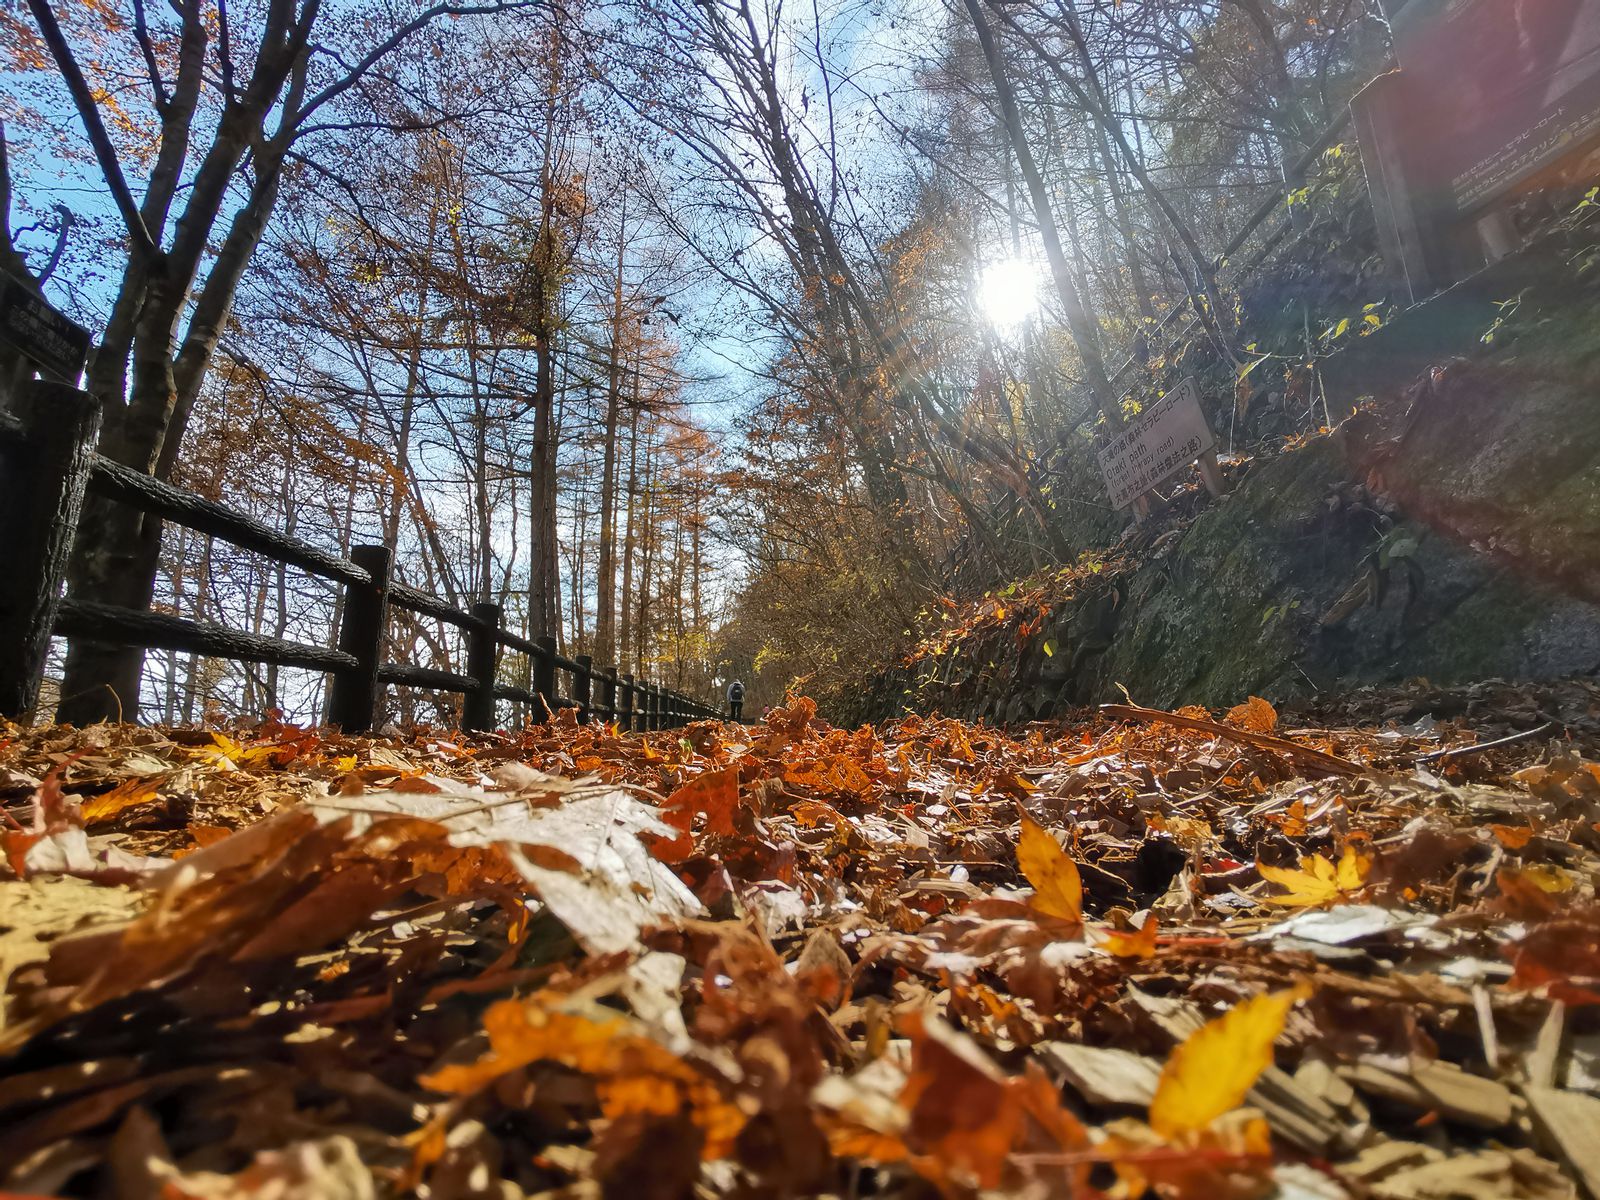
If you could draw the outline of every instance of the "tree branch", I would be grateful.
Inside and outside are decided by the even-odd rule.
[[[296,127],[323,105],[349,89],[377,63],[400,46],[414,34],[425,28],[441,16],[467,16],[510,11],[546,5],[547,0],[503,0],[499,2],[476,4],[439,3],[434,5],[398,29],[365,56],[341,78],[312,97],[296,115]],[[37,4],[43,0],[29,0]]]
[[[137,251],[143,255],[155,256],[160,252],[145,224],[125,178],[114,147],[100,116],[91,87],[81,70],[47,0],[29,0],[29,7],[68,87],[105,179]]]

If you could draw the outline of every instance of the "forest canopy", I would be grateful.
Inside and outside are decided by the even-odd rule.
[[[4,14],[4,262],[93,332],[86,386],[104,406],[100,452],[338,552],[377,543],[394,551],[397,577],[455,604],[500,603],[509,629],[708,697],[741,676],[764,705],[798,682],[824,698],[849,692],[863,668],[896,660],[956,601],[1073,567],[1118,524],[1093,465],[1092,442],[1186,372],[1220,382],[1210,416],[1229,446],[1319,429],[1318,356],[1385,320],[1347,102],[1387,62],[1387,26],[1368,0],[1165,0],[1161,3],[675,0],[362,4],[116,0],[64,7],[33,0]],[[70,566],[71,594],[305,638],[329,627],[338,594],[264,559],[91,497]],[[75,643],[57,671],[64,719],[144,714],[179,723],[218,709],[320,714],[321,677],[200,657]],[[403,613],[393,657],[458,670],[464,650],[456,629]],[[450,719],[449,700],[401,689],[397,717]]]

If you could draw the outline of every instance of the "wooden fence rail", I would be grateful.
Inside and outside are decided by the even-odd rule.
[[[390,683],[462,694],[462,728],[473,732],[494,728],[496,701],[508,699],[540,712],[575,707],[580,723],[598,716],[632,732],[667,728],[720,714],[700,701],[609,666],[596,668],[588,655],[559,655],[554,637],[527,639],[503,628],[501,606],[484,602],[466,611],[392,579],[392,553],[384,546],[356,546],[347,560],[234,511],[94,453],[100,418],[94,398],[70,386],[36,380],[21,389],[18,413],[0,413],[0,716],[22,717],[35,709],[51,635],[328,672],[327,721],[351,733],[370,730]],[[301,643],[151,611],[137,611],[61,595],[67,557],[87,490],[343,586],[336,648]],[[389,612],[396,607],[448,623],[462,630],[466,644],[466,674],[382,661]],[[520,652],[530,658],[530,688],[497,682],[501,650]],[[567,676],[565,696],[557,685]]]

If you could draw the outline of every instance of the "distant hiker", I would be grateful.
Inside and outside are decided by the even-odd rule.
[[[728,688],[727,697],[730,719],[737,721],[741,719],[745,688],[741,681],[735,679]]]

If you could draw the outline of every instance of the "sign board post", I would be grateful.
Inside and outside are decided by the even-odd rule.
[[[1145,409],[1134,421],[1097,448],[1097,458],[1114,508],[1134,507],[1141,519],[1148,511],[1145,494],[1198,460],[1207,491],[1217,497],[1225,491],[1216,457],[1216,439],[1203,415],[1196,381],[1190,376]]]
[[[1513,230],[1496,205],[1517,193],[1560,180],[1600,146],[1600,0],[1381,0],[1389,21],[1399,70],[1378,78],[1353,99],[1352,108],[1385,258],[1416,302],[1515,248]]]
[[[21,280],[5,272],[0,272],[0,340],[31,361],[43,375],[55,382],[76,385],[83,371],[91,339],[88,332],[54,308]]]

